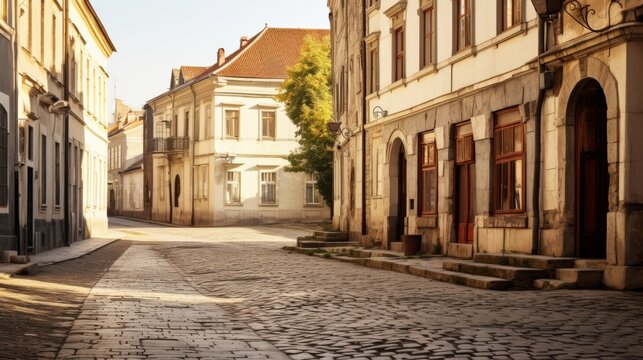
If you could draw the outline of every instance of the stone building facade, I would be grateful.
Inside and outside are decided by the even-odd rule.
[[[18,237],[17,220],[17,197],[16,172],[17,166],[16,147],[18,130],[16,112],[16,76],[14,51],[16,47],[15,36],[15,26],[16,12],[14,0],[0,0],[0,252],[7,250],[16,250]]]
[[[470,259],[474,253],[516,253],[606,259],[605,285],[622,289],[643,287],[643,240],[640,214],[642,186],[634,181],[641,170],[641,147],[632,145],[638,135],[641,113],[635,85],[643,80],[640,69],[641,41],[641,1],[606,2],[595,0],[581,1],[597,11],[589,20],[598,33],[580,26],[578,12],[569,1],[560,12],[541,20],[530,1],[497,0],[497,6],[482,6],[472,0],[366,0],[366,34],[363,38],[365,83],[366,143],[366,230],[361,242],[368,247],[397,248],[403,234],[422,234],[423,251]],[[335,196],[350,203],[356,198],[338,188]],[[336,223],[349,213],[336,207]],[[357,161],[360,156],[348,155],[348,161]],[[333,38],[342,30],[333,26]],[[335,85],[342,80],[335,74]]]
[[[146,205],[153,220],[185,225],[207,226],[242,224],[328,218],[330,210],[319,196],[314,179],[305,174],[287,172],[287,155],[298,146],[295,127],[285,113],[284,105],[275,100],[279,86],[286,77],[286,69],[296,63],[305,36],[325,36],[329,31],[320,30],[266,28],[253,37],[240,39],[240,47],[227,57],[223,48],[218,51],[216,64],[204,69],[184,66],[172,72],[171,89],[146,103],[145,135],[146,139],[145,168]]]
[[[86,0],[21,1],[18,9],[17,36],[19,45],[18,75],[19,162],[25,165],[20,168],[20,194],[19,215],[21,231],[21,252],[34,253],[60,246],[101,233],[107,229],[106,205],[107,201],[107,155],[106,62],[115,49],[91,4]]]
[[[108,216],[125,216],[139,218],[145,218],[144,205],[144,171],[143,167],[144,145],[144,110],[135,110],[124,104],[121,100],[116,99],[116,122],[109,127],[108,132],[109,145],[108,150]]]

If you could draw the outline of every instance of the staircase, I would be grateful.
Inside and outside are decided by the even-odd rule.
[[[436,269],[435,280],[452,282],[479,288],[499,290],[536,288],[544,290],[563,289],[589,289],[602,287],[603,271],[606,265],[606,260],[585,260],[573,258],[552,257],[537,255],[503,254],[492,254],[480,253],[474,255],[473,260],[445,260],[442,265],[442,269]]]
[[[348,233],[344,232],[326,231],[314,231],[313,236],[305,237],[301,237],[297,239],[297,247],[301,248],[312,249],[331,247],[347,247],[356,246],[359,244],[354,241],[348,241]]]

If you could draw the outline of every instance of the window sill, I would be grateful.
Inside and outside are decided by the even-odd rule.
[[[10,40],[13,36],[15,34],[15,30],[7,23],[3,20],[0,20],[0,34]]]
[[[518,213],[516,214],[496,214],[498,215],[488,217],[483,220],[483,228],[528,228],[528,220],[527,216],[523,213]]]
[[[276,204],[260,204],[257,206],[262,207],[277,207],[280,205]]]
[[[437,215],[422,215],[424,216],[417,217],[416,220],[416,224],[418,228],[437,228]]]
[[[240,203],[229,203],[223,204],[227,207],[243,207],[243,204],[239,202]]]
[[[311,203],[309,204],[305,204],[304,207],[307,208],[323,208],[323,204],[315,203]]]

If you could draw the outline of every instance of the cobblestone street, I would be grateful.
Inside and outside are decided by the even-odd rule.
[[[22,318],[14,317],[11,324],[3,324],[0,339],[5,350],[0,358],[111,358],[322,359],[637,359],[643,358],[643,293],[595,290],[525,291],[498,292],[472,289],[413,276],[287,252],[281,249],[306,232],[293,226],[266,226],[247,228],[191,228],[163,227],[114,218],[112,224],[129,242],[121,241],[77,260],[47,267],[37,276],[15,278],[3,281],[3,309],[21,309]],[[69,271],[89,260],[101,262],[95,256],[104,256],[103,267],[85,274]],[[46,281],[52,286],[36,288],[40,302],[16,295],[18,286],[23,294],[29,294],[29,282]]]

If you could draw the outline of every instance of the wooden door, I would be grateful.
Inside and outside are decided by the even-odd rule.
[[[397,211],[396,234],[396,240],[401,240],[402,234],[403,236],[405,232],[404,226],[406,215],[406,204],[407,200],[406,187],[406,159],[405,154],[403,149],[400,149],[398,160],[398,202]]]
[[[475,213],[476,179],[473,136],[467,130],[470,126],[462,127],[457,131],[456,148],[455,181],[456,201],[455,218],[457,226],[457,242],[465,244],[473,243]]]
[[[606,103],[601,87],[596,83],[590,83],[579,96],[576,108],[576,226],[576,234],[577,256],[585,258],[606,258],[606,243],[609,179],[607,160],[607,134]]]

